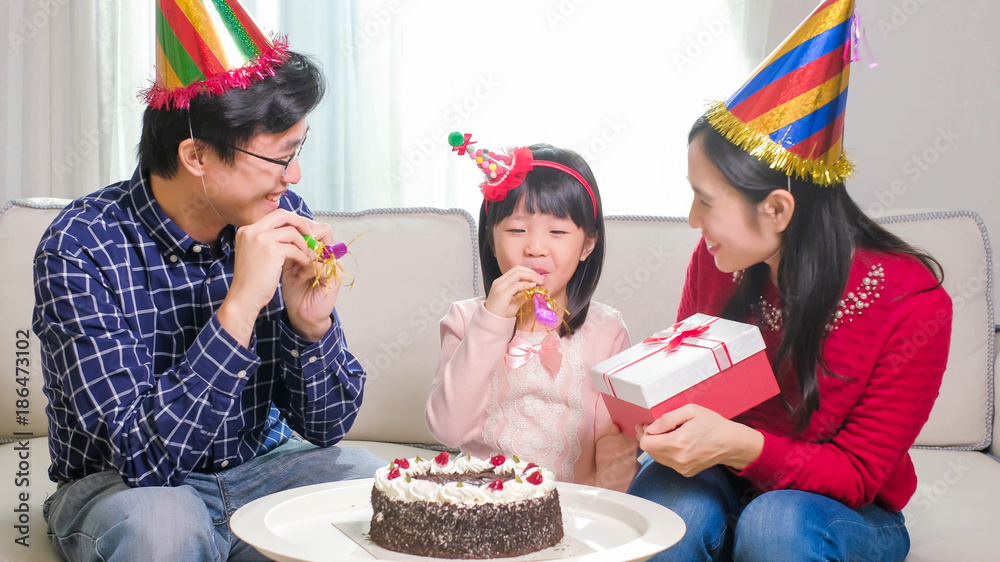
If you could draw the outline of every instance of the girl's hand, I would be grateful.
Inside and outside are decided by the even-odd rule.
[[[695,404],[689,404],[666,413],[649,425],[636,427],[640,447],[656,461],[687,477],[691,477],[710,467],[721,464],[741,470],[758,458],[762,450],[764,438],[760,432],[744,425],[728,420],[711,410]]]
[[[514,317],[525,302],[522,295],[523,291],[536,286],[543,282],[543,277],[535,271],[524,266],[518,265],[513,267],[493,282],[489,294],[484,303],[487,310],[497,316],[507,318]]]
[[[611,423],[610,432],[598,439],[595,445],[595,452],[597,472],[596,484],[601,487],[623,492],[627,491],[629,485],[638,471],[639,465],[637,459],[638,441],[634,438],[624,434],[616,424]]]

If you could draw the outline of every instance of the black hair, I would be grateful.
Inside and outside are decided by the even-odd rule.
[[[605,256],[605,232],[602,206],[597,183],[589,166],[581,156],[572,150],[556,148],[548,144],[537,144],[529,146],[535,160],[556,162],[575,170],[591,187],[594,197],[593,202],[585,186],[566,172],[548,167],[537,166],[527,173],[523,182],[500,201],[485,203],[480,208],[479,229],[480,251],[485,292],[488,297],[492,283],[502,274],[494,252],[493,228],[504,219],[512,215],[519,202],[524,201],[525,212],[550,214],[562,218],[568,218],[596,241],[593,251],[577,267],[566,287],[568,316],[559,331],[561,336],[573,334],[586,320],[591,300],[600,278]]]
[[[220,95],[200,95],[191,100],[190,109],[159,109],[147,108],[144,113],[141,138],[137,149],[139,160],[145,172],[167,178],[175,177],[179,165],[177,152],[179,144],[193,135],[201,145],[210,147],[223,162],[232,165],[235,161],[236,152],[232,147],[245,148],[256,135],[285,132],[302,119],[318,105],[325,92],[325,81],[319,64],[311,58],[300,53],[290,52],[286,61],[275,68],[275,74],[254,83],[246,89],[234,88]]]
[[[800,431],[808,427],[812,415],[820,406],[817,368],[835,377],[824,360],[821,351],[828,332],[827,326],[838,305],[846,286],[855,247],[914,257],[930,270],[937,280],[937,284],[924,290],[931,290],[941,285],[944,276],[940,264],[928,254],[908,244],[867,217],[849,195],[843,182],[825,187],[785,174],[728,141],[701,116],[689,132],[689,144],[697,138],[701,139],[705,154],[750,206],[760,203],[774,190],[790,188],[796,206],[782,237],[782,255],[777,274],[781,304],[782,338],[777,354],[776,374],[793,370],[796,378],[797,404],[791,405],[783,393],[786,405],[792,413]],[[769,266],[762,262],[745,269],[734,294],[723,309],[722,317],[738,321],[754,318],[763,326],[763,314],[759,302],[768,274]]]

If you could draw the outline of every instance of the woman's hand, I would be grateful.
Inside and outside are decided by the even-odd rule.
[[[507,318],[514,317],[526,301],[523,297],[524,290],[537,286],[544,281],[543,277],[535,271],[524,266],[518,265],[513,267],[493,282],[489,294],[484,303],[487,310],[497,316]]]
[[[761,433],[747,426],[728,420],[711,410],[695,404],[689,404],[666,413],[649,425],[637,425],[636,430],[640,447],[656,461],[673,469],[684,476],[691,477],[710,467],[721,464],[741,470],[758,458],[762,450],[764,438]]]

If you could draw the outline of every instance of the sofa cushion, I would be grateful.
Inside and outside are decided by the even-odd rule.
[[[38,339],[31,331],[31,322],[34,299],[32,264],[35,249],[45,229],[68,202],[64,200],[37,199],[7,203],[0,211],[0,243],[5,247],[3,264],[0,268],[0,316],[3,320],[5,329],[0,338],[0,355],[4,360],[0,367],[0,395],[3,399],[3,409],[10,414],[0,416],[0,439],[8,439],[47,435],[46,401],[43,392]]]
[[[945,271],[944,286],[953,299],[954,316],[951,349],[942,388],[929,420],[918,437],[916,445],[963,449],[983,449],[990,444],[994,414],[993,361],[992,256],[983,221],[977,214],[967,211],[958,211],[882,217],[879,222],[911,244],[923,248],[940,261]],[[635,342],[674,323],[689,259],[700,236],[699,231],[688,227],[686,219],[674,217],[610,216],[606,218],[607,252],[604,273],[594,298],[620,309],[632,338]]]
[[[1000,405],[1000,384],[996,379],[996,360],[997,356],[1000,351],[1000,330],[996,330],[994,338],[994,367],[993,390],[993,398],[994,418],[992,446],[989,451],[995,456],[1000,457],[1000,411],[997,410]]]
[[[349,249],[354,254],[343,259],[348,272],[355,277],[354,286],[341,289],[337,305],[349,347],[368,372],[363,407],[346,439],[436,444],[425,424],[425,403],[437,365],[439,353],[439,322],[453,301],[470,298],[481,292],[474,220],[467,212],[459,210],[413,209],[368,211],[359,213],[316,213],[316,219],[332,226],[336,238],[348,241],[360,234]]]
[[[911,549],[906,561],[983,560],[1000,560],[1000,547],[996,542],[1000,519],[1000,461],[979,452],[913,449],[911,453],[918,477],[917,490],[903,511],[911,540]]]
[[[944,286],[953,301],[952,336],[948,362],[940,392],[928,421],[917,438],[915,445],[959,449],[984,449],[990,445],[993,431],[994,326],[992,265],[993,259],[985,225],[978,214],[968,211],[954,211],[892,216],[879,219],[881,224],[908,242],[925,250],[940,262],[945,271]]]

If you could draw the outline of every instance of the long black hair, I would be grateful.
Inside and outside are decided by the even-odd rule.
[[[301,120],[318,105],[325,93],[325,81],[319,64],[308,56],[291,51],[286,61],[275,68],[275,74],[254,83],[246,89],[235,88],[216,96],[200,95],[191,100],[190,109],[146,109],[143,116],[143,128],[137,153],[144,172],[171,179],[176,174],[179,165],[177,150],[180,143],[191,136],[213,149],[222,161],[230,165],[234,164],[236,152],[232,147],[245,148],[255,135],[282,133]]]
[[[791,404],[784,393],[786,405],[793,414],[800,431],[808,427],[812,414],[819,409],[818,369],[836,377],[826,365],[821,352],[828,331],[826,327],[840,300],[847,283],[855,247],[915,257],[935,275],[938,284],[925,290],[931,290],[941,285],[944,276],[940,264],[928,254],[908,244],[867,217],[849,195],[843,183],[822,187],[808,181],[788,176],[728,141],[701,116],[689,132],[689,144],[697,138],[701,139],[705,154],[749,204],[761,203],[773,190],[790,188],[796,206],[782,237],[782,255],[777,274],[781,303],[782,339],[777,354],[776,375],[791,370],[796,374],[798,404]],[[759,302],[770,268],[762,262],[746,269],[733,295],[723,309],[722,316],[739,322],[753,317],[762,325],[763,315]]]
[[[566,287],[568,316],[559,331],[561,336],[570,335],[585,322],[591,299],[596,289],[603,266],[605,254],[605,232],[602,206],[597,183],[589,166],[581,156],[572,150],[556,148],[548,144],[537,144],[529,146],[534,159],[560,163],[574,170],[587,181],[593,192],[594,202],[584,186],[569,174],[556,169],[538,166],[529,171],[521,185],[510,191],[503,200],[482,205],[480,210],[479,229],[480,251],[485,293],[488,297],[493,282],[502,275],[494,250],[493,228],[504,219],[512,215],[519,202],[523,201],[526,212],[551,214],[561,218],[569,218],[589,236],[595,239],[595,247],[588,257],[578,265]]]

